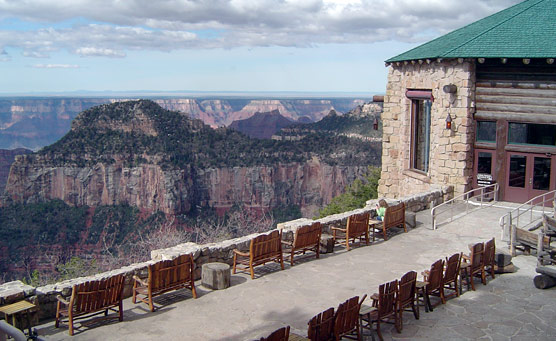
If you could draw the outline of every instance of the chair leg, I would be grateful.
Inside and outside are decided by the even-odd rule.
[[[149,307],[151,312],[154,312],[155,308],[154,306],[152,294],[149,289],[148,297],[149,305]]]
[[[254,269],[252,264],[249,265],[250,271],[251,279],[254,279]]]
[[[123,302],[120,298],[119,305],[119,320],[120,322],[123,321]]]
[[[73,316],[71,312],[70,311],[68,319],[69,329],[69,335],[72,336],[74,335],[73,317]],[[70,308],[67,309],[71,309],[71,306]]]
[[[491,265],[490,268],[490,272],[493,280],[495,278],[494,265]]]
[[[292,267],[294,264],[294,253],[292,248],[292,251],[290,255],[290,263]]]
[[[395,313],[394,316],[395,322],[394,320],[395,327],[398,333],[401,333],[403,327],[402,324],[402,318],[403,310],[398,313]]]
[[[486,281],[486,272],[484,266],[481,271],[481,280],[484,286],[485,285],[487,284]]]
[[[59,328],[60,320],[60,316],[61,302],[58,301],[57,304],[57,308],[55,320],[55,328]]]
[[[383,339],[380,329],[380,320],[377,320],[377,334],[379,338],[379,340],[383,341]]]
[[[471,285],[472,290],[475,291],[474,281],[473,279],[473,275],[470,270],[468,277],[468,279]]]
[[[280,259],[281,270],[282,270],[286,269],[284,267],[283,256],[281,253],[279,257]],[[293,261],[293,259],[291,260]],[[293,262],[292,263],[293,266]]]
[[[346,234],[346,247],[347,251],[350,251],[349,240],[348,236]]]
[[[404,231],[406,234],[407,232],[407,230],[405,222],[401,225],[403,225]]]
[[[439,290],[440,292],[440,296],[442,304],[446,304],[446,302],[444,290],[444,286],[441,286]]]
[[[235,274],[236,274],[236,262],[237,254],[234,253],[233,262],[233,269],[232,273]]]
[[[412,304],[412,309],[415,319],[419,320],[420,315],[419,306],[417,303],[416,305],[414,301]]]

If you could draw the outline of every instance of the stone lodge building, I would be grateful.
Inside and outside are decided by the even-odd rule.
[[[424,44],[386,61],[389,71],[383,114],[383,141],[382,176],[379,185],[380,196],[396,198],[429,190],[436,186],[453,185],[456,196],[491,180],[500,184],[500,200],[522,202],[556,188],[556,50],[556,0],[528,0]]]

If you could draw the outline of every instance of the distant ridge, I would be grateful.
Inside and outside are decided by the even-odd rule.
[[[243,133],[253,138],[268,139],[274,134],[281,129],[297,123],[281,115],[279,110],[273,110],[269,112],[257,112],[252,116],[246,119],[233,121],[229,127],[230,128]],[[301,117],[303,123],[310,119],[306,117]]]

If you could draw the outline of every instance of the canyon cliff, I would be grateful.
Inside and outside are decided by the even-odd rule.
[[[312,135],[296,142],[284,141],[254,140],[225,128],[214,130],[199,120],[193,120],[181,113],[165,110],[152,101],[131,101],[104,105],[84,111],[73,121],[71,131],[59,141],[35,154],[18,156],[12,166],[3,198],[3,202],[34,203],[57,198],[73,206],[90,206],[127,204],[152,212],[159,210],[169,214],[186,214],[194,207],[209,207],[222,212],[235,205],[254,210],[265,211],[281,205],[294,205],[300,207],[304,216],[310,216],[320,207],[342,192],[345,186],[366,172],[368,165],[378,165],[380,161],[380,143],[367,142],[340,136],[332,137]]]

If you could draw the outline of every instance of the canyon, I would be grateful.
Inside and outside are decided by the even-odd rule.
[[[235,204],[245,208],[264,211],[283,205],[299,205],[304,216],[310,216],[344,190],[345,186],[366,172],[369,165],[380,165],[380,143],[342,137],[332,138],[321,136],[296,142],[283,142],[269,141],[272,145],[260,145],[254,140],[234,134],[229,130],[217,131],[180,113],[166,111],[151,101],[130,101],[101,106],[94,112],[90,110],[84,112],[74,120],[71,132],[57,143],[35,154],[17,156],[11,168],[4,195],[4,202],[34,203],[58,198],[73,206],[90,206],[128,204],[151,212],[160,211],[170,214],[188,213],[194,207],[209,207],[221,212]],[[182,126],[175,126],[176,119]]]
[[[72,121],[80,112],[98,105],[129,100],[124,98],[93,98],[49,97],[45,98],[37,97],[0,97],[0,149],[6,149],[25,148],[33,150],[37,150],[56,141],[69,131]],[[296,121],[302,118],[307,121],[318,121],[332,110],[336,110],[343,113],[370,100],[370,98],[354,98],[306,99],[288,98],[272,99],[239,97],[211,98],[152,98],[155,102],[166,109],[186,113],[190,118],[202,120],[206,124],[214,128],[223,126],[227,126],[236,120],[241,120],[251,117],[257,112],[269,112],[276,109],[286,118]]]

